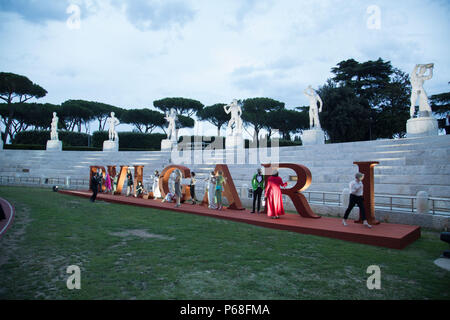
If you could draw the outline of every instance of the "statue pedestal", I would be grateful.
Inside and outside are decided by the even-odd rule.
[[[302,145],[323,145],[325,142],[325,135],[323,130],[318,128],[317,128],[312,129],[303,131],[303,133],[301,137],[302,143]]]
[[[62,151],[62,141],[56,140],[49,140],[47,141],[46,150],[49,151]]]
[[[244,140],[242,135],[229,135],[231,136],[226,136],[225,143],[225,149],[244,148],[245,148]]]
[[[118,152],[119,150],[119,143],[116,141],[105,140],[103,144],[103,151],[109,152],[110,151]]]
[[[438,124],[437,120],[433,117],[420,117],[418,118],[408,119],[406,126],[407,136],[409,138],[423,137],[430,136],[438,136]]]
[[[161,151],[170,151],[177,146],[177,141],[175,140],[164,139],[162,140],[161,141]]]

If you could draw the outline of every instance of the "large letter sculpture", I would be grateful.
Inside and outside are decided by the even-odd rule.
[[[271,173],[271,167],[284,168],[289,168],[293,170],[297,175],[297,181],[295,185],[291,188],[287,189],[281,189],[282,194],[288,195],[292,201],[297,211],[302,217],[318,219],[320,216],[315,214],[310,207],[308,202],[304,195],[300,192],[305,190],[309,187],[311,183],[312,177],[310,170],[306,167],[302,165],[289,163],[282,163],[276,165],[266,164],[262,164],[265,168],[266,183],[268,177]],[[265,210],[266,213],[266,207]]]
[[[117,195],[122,193],[123,186],[125,182],[127,173],[128,166],[121,166],[120,169],[117,187],[115,194]],[[138,181],[143,182],[143,167],[145,167],[141,165],[137,165],[139,166],[134,166],[134,187],[136,187]],[[90,166],[90,178],[89,182],[90,190],[92,190],[91,182],[93,174],[96,174],[97,170],[101,168],[103,178],[107,177],[106,176],[106,170],[104,166]],[[113,180],[116,174],[116,166],[107,165],[107,169],[111,180]],[[106,187],[105,184],[102,184],[102,191],[106,191]]]
[[[169,194],[169,181],[171,173],[176,170],[180,170],[182,174],[182,178],[188,178],[191,176],[190,173],[190,169],[184,166],[178,165],[171,165],[167,167],[160,173],[159,183],[159,187],[161,194],[161,195],[164,199],[168,192]],[[190,198],[190,190],[189,186],[183,184],[182,187],[182,197],[181,202],[183,202],[188,199]]]
[[[214,173],[217,174],[217,172],[222,171],[223,176],[226,180],[223,186],[223,196],[227,199],[228,203],[228,209],[237,210],[244,210],[245,208],[243,207],[235,186],[231,175],[227,165],[223,164],[217,164],[214,170]],[[205,193],[202,203],[208,205],[208,195],[209,194]]]
[[[358,165],[359,171],[364,174],[363,185],[363,191],[364,205],[367,219],[368,223],[372,225],[376,225],[381,223],[375,219],[375,212],[374,189],[374,167],[380,162],[374,161],[368,161],[366,162],[354,162],[354,164]],[[360,217],[356,223],[361,223],[363,222]]]

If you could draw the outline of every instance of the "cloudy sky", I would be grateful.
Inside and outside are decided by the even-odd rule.
[[[49,0],[0,0],[0,71],[24,75],[47,90],[49,94],[39,101],[58,104],[70,99],[82,99],[103,102],[125,108],[151,108],[154,100],[166,97],[185,97],[198,100],[207,106],[217,103],[229,103],[233,98],[269,97],[285,102],[287,109],[309,104],[302,92],[310,83],[315,88],[324,84],[331,75],[330,69],[342,60],[353,58],[361,62],[381,58],[406,72],[410,72],[416,63],[435,63],[434,77],[424,85],[429,95],[449,91],[450,71],[449,39],[450,23],[450,0],[399,0],[395,1],[331,0]],[[209,135],[216,133],[213,127],[203,126]]]

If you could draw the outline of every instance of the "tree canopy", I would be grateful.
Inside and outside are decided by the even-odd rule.
[[[321,116],[322,127],[327,130],[332,142],[338,142],[365,140],[370,140],[380,138],[391,138],[405,136],[406,122],[409,117],[409,100],[411,89],[407,74],[393,67],[389,61],[385,62],[380,58],[375,61],[368,61],[361,63],[351,59],[339,62],[336,67],[331,68],[334,77],[328,80],[326,84],[317,91],[324,102],[324,110]],[[353,127],[353,132],[346,132],[349,126]]]
[[[9,135],[12,137],[11,126],[14,119],[14,115],[16,108],[11,105],[15,102],[24,103],[33,98],[38,99],[44,97],[47,93],[47,91],[24,76],[12,73],[0,72],[0,99],[6,102],[8,106],[8,114],[3,116],[7,119],[5,119],[5,135],[2,137],[5,144]]]
[[[219,103],[204,108],[197,113],[199,120],[203,121],[207,121],[216,126],[218,131],[217,132],[217,136],[220,136],[220,130],[224,124],[228,122],[230,120],[230,116],[226,114],[223,107],[227,105],[223,103]]]
[[[163,113],[146,108],[144,109],[136,109],[124,110],[120,117],[121,122],[131,124],[135,126],[139,132],[144,133],[152,133],[153,130],[158,127],[163,128],[166,122],[165,118]]]
[[[85,131],[88,132],[88,123],[95,118],[94,112],[89,108],[90,104],[83,100],[68,100],[61,104],[61,112],[57,115],[64,119],[66,129],[70,131],[74,131],[77,127],[77,131],[81,132],[83,123],[85,126]]]
[[[265,125],[267,117],[268,112],[283,109],[285,104],[284,103],[270,98],[259,97],[257,98],[252,98],[244,100],[242,110],[242,118],[245,124],[249,124],[253,126],[254,130],[254,135],[258,141],[259,132]]]
[[[296,133],[304,129],[308,128],[309,124],[309,120],[308,111],[302,110],[303,111],[289,110],[283,108],[268,112],[266,119],[264,123],[264,127],[269,133],[268,137],[270,140],[271,134],[273,129],[278,129],[283,139],[287,140],[291,140],[290,133]]]
[[[155,100],[153,103],[154,107],[160,110],[164,113],[169,112],[171,108],[174,108],[179,115],[184,115],[190,117],[198,112],[203,109],[204,105],[200,102],[196,100],[179,97],[172,98],[166,98],[159,100]]]

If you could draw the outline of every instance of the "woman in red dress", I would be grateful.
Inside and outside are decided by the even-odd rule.
[[[284,215],[285,214],[283,206],[281,189],[280,186],[286,187],[288,182],[284,183],[278,175],[278,172],[276,172],[268,178],[265,190],[266,203],[267,211],[267,215],[273,219],[278,219],[280,215]]]

